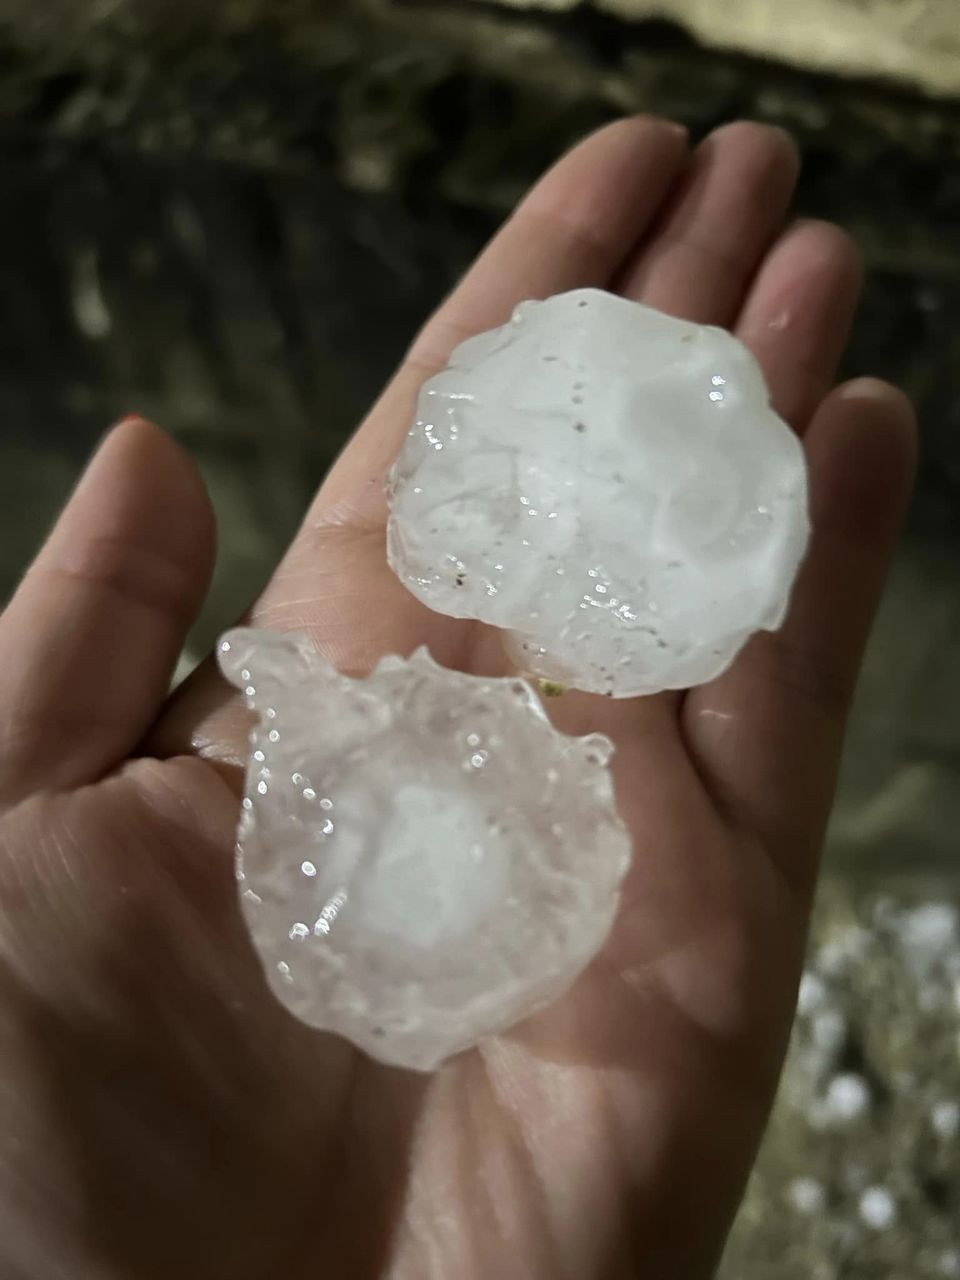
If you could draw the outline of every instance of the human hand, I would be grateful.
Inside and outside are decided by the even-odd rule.
[[[830,391],[856,302],[860,269],[848,238],[824,223],[780,229],[797,174],[793,148],[779,132],[748,124],[719,130],[689,158],[682,134],[660,121],[632,119],[594,134],[542,180],[413,346],[410,356],[324,483],[305,524],[249,618],[257,627],[304,629],[339,669],[362,673],[381,655],[426,644],[440,663],[486,674],[502,670],[502,647],[487,628],[431,614],[402,588],[385,564],[383,474],[401,444],[418,387],[463,336],[503,321],[517,301],[585,285],[609,286],[680,316],[733,327],[764,366],[778,411],[803,434],[810,462],[815,536],[783,631],[755,638],[726,676],[689,693],[618,702],[569,693],[549,708],[562,729],[611,735],[619,805],[634,834],[635,862],[608,948],[566,997],[521,1027],[421,1078],[367,1061],[347,1044],[300,1026],[271,997],[240,920],[231,865],[238,779],[248,732],[246,713],[209,664],[165,705],[165,690],[187,627],[205,593],[212,556],[212,517],[198,476],[169,439],[144,423],[127,423],[109,437],[0,624],[0,1271],[5,1280],[270,1280],[279,1275],[526,1280],[706,1277],[715,1264],[763,1129],[789,1029],[815,875],[850,696],[912,477],[913,415],[899,392],[871,380]]]

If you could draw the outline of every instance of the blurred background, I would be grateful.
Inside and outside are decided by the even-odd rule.
[[[309,496],[418,325],[529,183],[570,142],[595,125],[637,109],[673,115],[699,133],[745,115],[789,128],[806,156],[798,212],[840,220],[861,242],[871,277],[846,373],[877,373],[906,385],[919,407],[924,436],[919,492],[859,696],[789,1064],[774,1121],[724,1266],[725,1280],[919,1280],[960,1276],[960,9],[956,0],[245,0],[0,0],[0,602],[7,596],[95,442],[111,422],[134,410],[170,428],[199,461],[219,512],[221,547],[216,583],[186,663],[247,603],[296,526]]]

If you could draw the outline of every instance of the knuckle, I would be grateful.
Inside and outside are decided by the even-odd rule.
[[[38,567],[35,571],[46,577],[74,583],[107,594],[123,605],[144,609],[154,614],[179,621],[192,617],[197,589],[195,576],[186,565],[151,549],[111,537],[100,537],[76,549],[71,557],[61,564]]]

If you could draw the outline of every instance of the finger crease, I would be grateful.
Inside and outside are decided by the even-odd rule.
[[[186,567],[165,555],[112,538],[100,538],[82,547],[71,562],[36,566],[34,573],[48,579],[63,580],[89,586],[118,598],[122,603],[143,609],[179,623],[192,617],[196,591],[195,577]]]

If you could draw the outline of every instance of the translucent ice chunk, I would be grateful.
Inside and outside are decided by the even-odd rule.
[[[519,669],[588,690],[621,697],[704,683],[724,671],[753,632],[780,626],[809,535],[805,460],[798,438],[772,411],[761,370],[744,346],[727,332],[685,322],[599,290],[582,290],[519,306],[509,325],[466,341],[452,355],[448,368],[423,386],[414,423],[388,482],[391,510],[387,549],[392,567],[413,594],[439,613],[482,620],[508,631]]]
[[[570,738],[553,729],[530,686],[517,679],[482,679],[439,668],[423,649],[408,660],[387,657],[365,681],[338,675],[302,636],[242,630],[226,635],[219,648],[220,667],[258,713],[237,844],[242,908],[271,985],[282,1002],[308,1024],[338,1032],[382,1061],[423,1070],[507,1027],[561,994],[597,952],[610,929],[630,854],[629,836],[616,811],[608,763],[612,747],[604,737]]]

